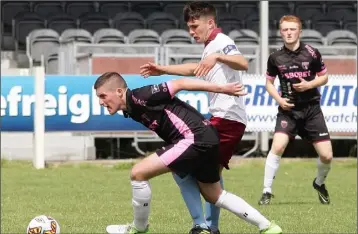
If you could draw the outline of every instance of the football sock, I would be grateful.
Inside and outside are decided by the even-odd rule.
[[[324,184],[326,178],[331,168],[331,163],[326,164],[321,161],[320,158],[318,158],[317,163],[317,176],[315,182],[317,184],[320,186],[323,184]]]
[[[252,224],[257,226],[261,230],[268,228],[270,225],[270,221],[265,218],[261,213],[251,206],[241,198],[231,193],[227,192],[223,190],[218,200],[215,204],[217,206],[225,209],[229,211],[230,211],[238,216],[242,219]]]
[[[198,185],[196,179],[189,175],[183,178],[180,178],[177,174],[173,173],[172,173],[174,178],[180,189],[183,198],[189,211],[193,221],[194,225],[198,225],[202,227],[203,228],[207,228],[204,217],[202,203],[200,190]]]
[[[220,208],[211,203],[207,202],[205,202],[205,208],[206,220],[206,224],[210,227],[213,232],[217,231],[219,227],[219,220],[220,212]],[[221,176],[220,181],[220,182],[222,189],[224,189],[223,184],[223,180]]]
[[[276,155],[271,152],[269,152],[269,153],[266,160],[265,166],[264,185],[263,193],[269,192],[267,193],[272,193],[272,189],[271,189],[273,181],[273,180],[278,169],[279,168],[280,156]]]
[[[135,228],[139,231],[145,231],[147,228],[149,215],[150,211],[151,193],[151,189],[150,185],[148,181],[131,181],[132,189],[132,202],[134,214],[134,224]]]

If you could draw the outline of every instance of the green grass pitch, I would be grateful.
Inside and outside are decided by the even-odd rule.
[[[1,233],[25,233],[28,222],[34,217],[41,214],[53,216],[60,224],[62,233],[105,233],[105,227],[109,224],[132,222],[131,189],[129,181],[129,169],[131,165],[125,164],[118,164],[111,167],[95,164],[82,164],[53,166],[42,170],[33,169],[30,163],[5,161],[1,161],[1,212]],[[266,216],[280,225],[285,233],[357,233],[357,186],[357,159],[335,160],[327,181],[327,187],[331,196],[331,205],[323,205],[319,203],[317,194],[312,187],[312,181],[316,174],[316,159],[298,160],[282,160],[278,173],[274,182],[273,191],[275,197],[271,205],[263,207],[257,205],[262,189],[264,166],[264,159],[243,159],[239,164],[224,172],[225,189],[240,196],[256,208]],[[151,233],[188,233],[191,227],[191,219],[182,199],[177,186],[171,176],[167,174],[156,178],[151,181],[153,195],[150,219]],[[234,215],[226,211],[222,211],[220,221],[220,228],[222,233],[258,233],[257,228],[243,221]]]

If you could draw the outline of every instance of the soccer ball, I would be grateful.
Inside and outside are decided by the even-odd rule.
[[[44,215],[40,215],[32,219],[29,224],[27,228],[27,234],[59,234],[60,232],[60,227],[57,221],[51,217],[49,216]]]

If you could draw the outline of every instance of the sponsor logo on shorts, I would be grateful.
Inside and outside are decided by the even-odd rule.
[[[281,126],[282,128],[286,128],[288,126],[288,122],[284,120],[281,121]]]
[[[329,134],[327,133],[319,133],[319,136],[327,136]]]

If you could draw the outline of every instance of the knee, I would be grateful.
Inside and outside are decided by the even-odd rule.
[[[319,155],[321,162],[327,164],[331,163],[331,162],[333,158],[333,152],[330,150],[325,151],[327,152],[322,153]]]
[[[212,204],[216,204],[217,200],[218,202],[219,196],[216,196],[215,194],[202,194],[206,202],[208,202]]]
[[[274,145],[273,143],[270,151],[274,154],[278,156],[282,156],[286,148],[286,145],[285,145],[278,143],[275,142]]]
[[[133,180],[138,181],[145,181],[148,179],[144,176],[146,175],[140,170],[140,168],[135,165],[132,169],[130,174],[130,178],[133,182]]]

